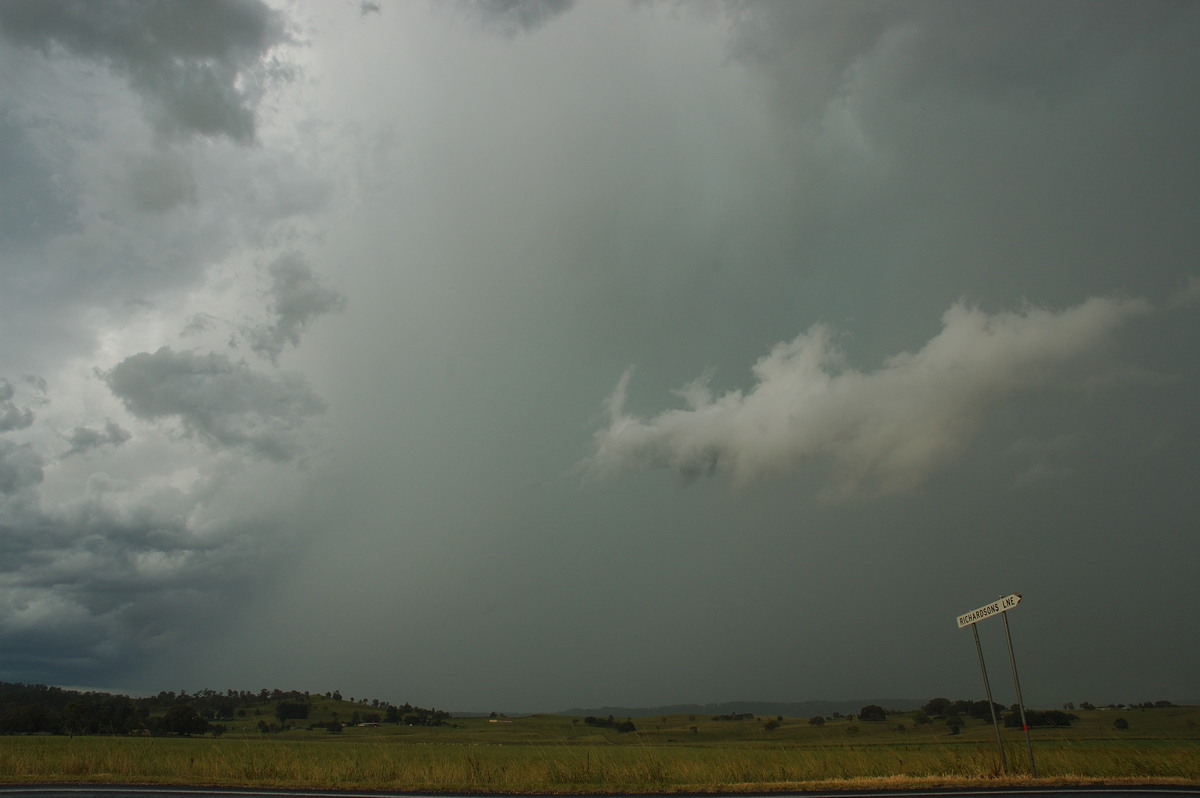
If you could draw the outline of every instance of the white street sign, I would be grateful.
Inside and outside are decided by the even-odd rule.
[[[977,622],[1014,608],[1021,601],[1021,594],[1015,593],[1009,595],[957,617],[958,628],[963,628]]]

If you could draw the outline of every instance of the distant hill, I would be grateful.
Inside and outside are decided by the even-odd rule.
[[[828,716],[834,713],[846,714],[857,713],[862,707],[874,704],[893,711],[911,711],[921,707],[926,700],[897,698],[866,698],[844,700],[791,702],[769,701],[735,701],[701,704],[681,704],[652,707],[631,707],[611,706],[591,708],[571,708],[555,714],[585,716],[646,717],[662,715],[694,714],[699,715],[719,715],[749,713],[759,716],[812,717],[817,715]]]

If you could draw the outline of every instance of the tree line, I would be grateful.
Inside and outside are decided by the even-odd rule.
[[[636,731],[636,727],[629,718],[623,721],[616,721],[612,715],[605,717],[590,716],[584,717],[584,723],[598,728],[613,728],[619,733],[628,733]]]
[[[222,692],[206,689],[195,693],[164,691],[152,696],[138,697],[92,691],[80,691],[37,684],[0,682],[0,734],[113,735],[143,734],[156,735],[186,735],[210,733],[217,737],[226,730],[225,722],[256,718],[259,731],[280,731],[294,721],[307,719],[315,696],[306,692],[262,689],[256,692],[233,690]],[[356,706],[364,705],[380,710],[363,712],[356,708],[347,719],[350,723],[371,722],[430,726],[443,725],[451,716],[447,712],[405,704],[395,705],[385,701],[362,699]],[[311,725],[339,732],[343,725],[336,720]],[[342,701],[340,691],[324,693],[326,699]]]
[[[942,722],[956,735],[966,724],[968,718],[990,724],[993,720],[1008,728],[1020,728],[1023,722],[1031,728],[1046,727],[1068,727],[1080,718],[1070,711],[1025,709],[1023,719],[1019,705],[1005,706],[995,702],[964,700],[953,700],[938,696],[926,702],[912,716],[913,726],[921,726]],[[833,713],[832,718],[853,721],[883,722],[890,715],[903,714],[873,704],[862,707],[857,715]],[[1130,708],[1149,709],[1175,706],[1171,701],[1160,701],[1129,705]],[[827,719],[820,715],[809,718],[809,725],[823,726]],[[1119,729],[1128,728],[1128,722],[1122,718],[1114,720],[1114,726]],[[1080,708],[1093,711],[1096,707],[1088,702],[1081,702]],[[1075,703],[1063,704],[1063,710],[1075,710]],[[1127,705],[1109,705],[1106,709],[1123,708]],[[732,719],[732,714],[718,719]],[[905,726],[899,725],[896,730],[903,731]],[[857,728],[849,727],[856,733]]]

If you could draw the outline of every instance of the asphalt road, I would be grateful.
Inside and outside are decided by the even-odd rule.
[[[334,798],[382,798],[393,795],[409,798],[447,798],[446,794],[429,794],[347,791],[264,790],[237,788],[176,787],[172,788],[110,785],[0,785],[0,798]],[[853,798],[858,795],[874,798],[956,798],[960,796],[986,798],[1195,798],[1200,795],[1200,785],[1193,787],[1141,787],[1031,788],[1027,789],[1013,788],[958,790],[890,791],[816,791],[792,794],[812,798]],[[789,793],[731,795],[726,798],[778,798]],[[721,794],[711,794],[703,798],[722,798]]]

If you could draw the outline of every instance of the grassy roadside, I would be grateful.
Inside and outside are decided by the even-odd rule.
[[[301,729],[269,735],[235,729],[220,738],[68,737],[0,737],[0,781],[8,783],[72,782],[352,789],[402,792],[599,794],[693,792],[760,792],[877,787],[903,789],[955,786],[1119,783],[1200,785],[1200,709],[1178,708],[1170,712],[1127,713],[1130,729],[1117,733],[1110,714],[1088,713],[1069,728],[1034,731],[1038,780],[1028,778],[1023,735],[1017,730],[1004,730],[1010,775],[1001,774],[991,726],[975,723],[956,736],[941,728],[912,727],[899,715],[879,724],[834,720],[819,728],[802,719],[784,719],[776,729],[767,730],[762,719],[732,722],[684,716],[633,719],[638,731],[627,735],[589,726],[576,717],[536,716],[495,723],[483,718],[455,720],[456,726],[430,728],[395,726],[347,729],[342,735]]]

